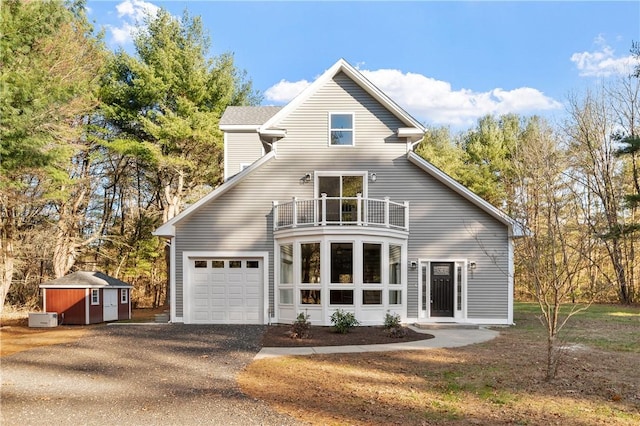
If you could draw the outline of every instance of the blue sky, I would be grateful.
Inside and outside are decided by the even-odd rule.
[[[264,95],[264,105],[283,105],[340,58],[344,58],[416,118],[428,126],[450,126],[454,129],[470,128],[482,115],[512,113],[523,115],[539,114],[560,120],[568,96],[629,73],[631,43],[640,40],[640,1],[614,2],[508,2],[352,1],[298,2],[282,1],[246,2],[198,1],[88,0],[89,15],[96,27],[105,29],[108,46],[132,51],[131,36],[143,14],[165,7],[172,15],[181,16],[186,7],[191,15],[200,15],[212,42],[211,55],[233,52],[237,67],[246,71],[255,88]]]

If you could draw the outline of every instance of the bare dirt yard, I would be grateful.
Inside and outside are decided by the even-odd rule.
[[[3,313],[0,322],[0,357],[27,350],[38,347],[59,344],[67,344],[88,335],[91,329],[103,325],[79,326],[60,326],[53,328],[28,328],[28,312],[8,310]],[[163,308],[156,309],[135,309],[132,313],[132,320],[139,322],[153,321],[156,313],[161,313]]]

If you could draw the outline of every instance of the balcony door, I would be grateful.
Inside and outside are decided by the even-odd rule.
[[[323,193],[327,195],[326,208],[326,220],[329,222],[338,222],[340,223],[357,221],[357,203],[356,198],[358,193],[365,195],[365,181],[366,171],[361,174],[354,175],[346,174],[334,173],[318,176],[318,198]],[[320,206],[319,210],[320,214],[320,220],[322,220],[322,210]]]

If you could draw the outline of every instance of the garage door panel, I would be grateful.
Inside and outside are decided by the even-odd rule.
[[[200,266],[207,264],[206,268],[195,268],[195,260],[191,260],[191,278],[192,288],[190,304],[191,311],[190,322],[200,323],[243,324],[258,324],[262,323],[263,261],[254,259],[227,259],[197,259]]]

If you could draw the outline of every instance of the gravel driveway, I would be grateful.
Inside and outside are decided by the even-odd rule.
[[[245,425],[292,425],[300,423],[290,417],[278,414],[261,401],[250,398],[241,393],[235,381],[236,374],[251,361],[260,348],[259,343],[265,326],[207,326],[165,324],[159,325],[114,325],[94,328],[88,336],[70,344],[44,347],[3,357],[1,361],[2,386],[0,425],[74,425],[200,425],[204,424]]]

